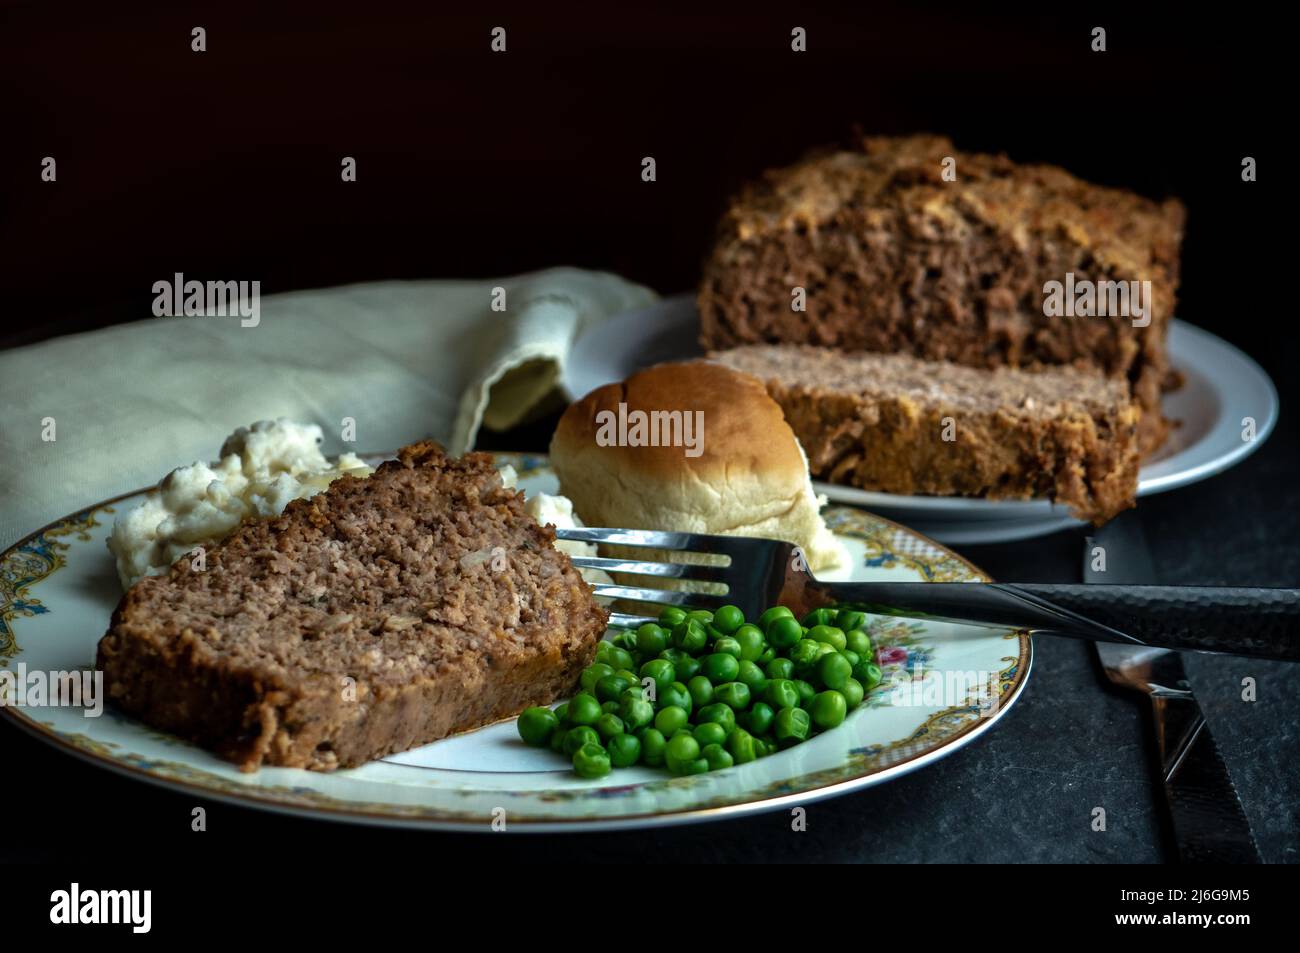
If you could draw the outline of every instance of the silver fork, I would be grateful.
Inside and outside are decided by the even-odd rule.
[[[557,529],[562,540],[723,556],[730,561],[725,565],[703,565],[607,557],[576,557],[571,560],[579,568],[647,577],[647,585],[597,584],[596,595],[624,601],[708,609],[735,603],[749,618],[778,603],[801,615],[815,608],[845,603],[875,613],[1017,629],[1097,641],[1300,661],[1300,590],[1279,588],[1066,584],[859,582],[820,582],[808,571],[798,547],[776,540],[617,528]],[[653,581],[670,579],[725,585],[726,595],[667,590],[650,586]],[[654,617],[613,612],[611,625],[635,626]]]

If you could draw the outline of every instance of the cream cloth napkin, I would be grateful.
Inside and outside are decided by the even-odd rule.
[[[610,274],[562,268],[512,278],[478,281],[387,282],[269,296],[260,301],[260,323],[243,328],[239,317],[160,317],[0,352],[0,549],[66,514],[109,497],[152,484],[175,466],[215,459],[225,435],[256,420],[284,416],[322,426],[325,453],[387,451],[421,438],[435,438],[457,454],[472,447],[481,423],[501,429],[522,421],[557,385],[574,336],[590,323],[651,303],[654,293]],[[505,288],[505,311],[492,310],[496,287]],[[343,441],[345,417],[355,422],[355,441]]]

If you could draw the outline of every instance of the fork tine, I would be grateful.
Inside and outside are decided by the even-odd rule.
[[[674,563],[626,560],[621,559],[589,557],[571,557],[570,561],[577,568],[663,577],[682,578],[704,581],[724,581],[727,574],[727,567]]]
[[[572,541],[650,547],[661,549],[736,556],[751,551],[755,544],[761,541],[739,537],[678,532],[615,528],[584,527],[578,528],[556,529],[557,539]]]
[[[624,600],[712,610],[728,603],[724,596],[697,593],[607,585],[595,585],[594,590],[595,596]]]

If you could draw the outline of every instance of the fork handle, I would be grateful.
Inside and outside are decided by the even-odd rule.
[[[1300,661],[1300,590],[1282,588],[1080,584],[920,583],[827,584],[823,589],[841,600],[859,599],[886,612],[1017,627],[1092,640]]]

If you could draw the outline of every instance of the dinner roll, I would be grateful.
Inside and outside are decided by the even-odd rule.
[[[623,383],[603,385],[569,407],[560,420],[550,446],[551,462],[566,496],[585,525],[681,531],[781,539],[801,547],[813,572],[846,566],[849,555],[824,524],[809,476],[806,456],[780,410],[759,380],[708,361],[660,365],[638,372]]]

